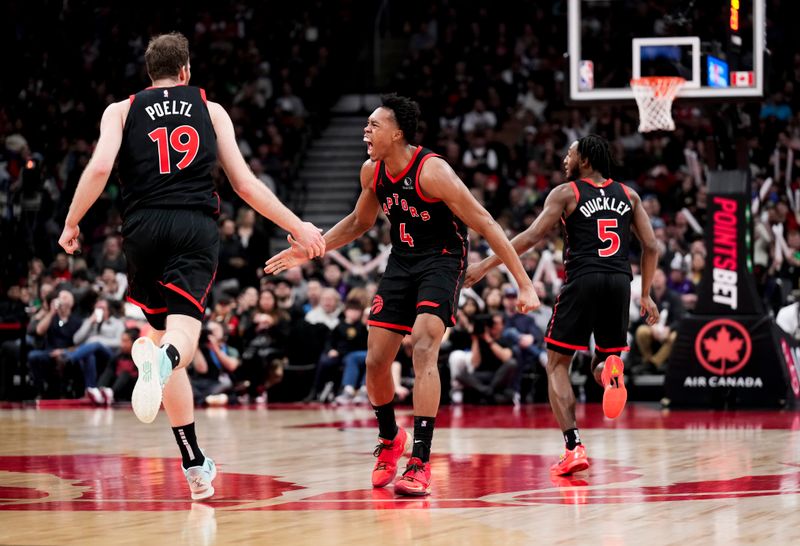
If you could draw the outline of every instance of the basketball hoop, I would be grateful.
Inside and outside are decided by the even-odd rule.
[[[671,109],[673,101],[686,80],[680,77],[643,77],[629,81],[639,109],[640,117],[639,132],[647,132],[659,130],[674,131],[675,125],[671,113]]]

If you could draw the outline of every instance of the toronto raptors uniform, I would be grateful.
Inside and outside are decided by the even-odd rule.
[[[149,88],[129,97],[130,107],[125,123],[119,158],[119,175],[122,183],[123,221],[123,248],[127,259],[129,286],[128,301],[142,308],[149,322],[157,329],[164,329],[166,314],[182,314],[201,319],[217,266],[219,239],[215,219],[219,211],[219,197],[215,192],[210,172],[217,159],[216,136],[202,89],[186,86]]]
[[[425,161],[438,155],[418,145],[407,167],[395,176],[389,173],[382,161],[376,163],[373,188],[381,208],[391,223],[392,252],[372,305],[368,324],[388,329],[405,335],[411,332],[417,313],[428,313],[440,317],[446,326],[454,326],[459,293],[464,279],[468,243],[466,227],[443,202],[425,197],[420,186],[420,172]]]
[[[627,187],[610,179],[598,184],[587,179],[570,182],[577,204],[575,209],[568,217],[562,217],[565,236],[564,258],[566,281],[556,301],[545,339],[550,350],[570,355],[576,350],[587,350],[590,337],[593,332],[597,352],[609,355],[628,350],[626,336],[629,318],[631,270],[628,258],[633,208]]]

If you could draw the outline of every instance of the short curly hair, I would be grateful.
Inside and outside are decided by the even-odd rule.
[[[418,104],[409,98],[392,93],[381,96],[382,107],[392,111],[394,117],[399,129],[403,132],[404,138],[409,144],[414,144],[420,115],[420,109]]]

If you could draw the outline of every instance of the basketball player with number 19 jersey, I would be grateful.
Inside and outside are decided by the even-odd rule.
[[[215,275],[220,241],[215,219],[221,207],[210,172],[218,157],[236,192],[256,210],[291,233],[296,245],[316,257],[324,252],[324,242],[318,230],[292,213],[249,171],[239,151],[230,117],[219,104],[208,101],[202,89],[187,86],[190,76],[188,40],[181,34],[175,33],[153,37],[144,56],[152,86],[106,108],[101,121],[100,134],[95,151],[79,181],[59,242],[70,255],[78,249],[79,222],[103,190],[117,155],[122,189],[124,251],[128,266],[129,302],[140,307],[155,333],[135,340],[131,354],[139,372],[132,396],[132,406],[137,418],[146,423],[154,421],[163,402],[182,456],[182,467],[194,501],[214,495],[212,481],[216,475],[215,463],[199,448],[195,432],[192,389],[185,370],[196,352],[204,312]]]
[[[570,474],[589,468],[589,463],[579,435],[575,415],[575,400],[569,374],[569,367],[575,351],[588,351],[591,335],[595,340],[595,353],[592,364],[595,380],[604,387],[603,410],[608,418],[616,418],[623,410],[627,397],[623,374],[624,366],[620,353],[627,350],[631,272],[628,256],[631,232],[636,233],[642,244],[642,314],[651,325],[658,319],[658,311],[649,294],[657,259],[655,236],[639,196],[632,190],[609,177],[612,162],[607,141],[596,135],[589,135],[571,144],[563,163],[569,181],[553,189],[546,199],[544,209],[531,226],[512,240],[516,252],[523,253],[540,241],[559,219],[563,227],[566,280],[557,298],[545,337],[548,351],[547,373],[550,404],[564,436],[566,451],[550,471],[556,475]],[[492,256],[468,268],[466,285],[472,285],[498,263]]]

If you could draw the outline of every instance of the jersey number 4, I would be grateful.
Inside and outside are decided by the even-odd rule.
[[[399,227],[400,240],[408,245],[413,248],[414,246],[414,240],[411,235],[406,232],[406,223],[401,223]]]
[[[607,247],[598,249],[598,253],[600,257],[608,257],[612,256],[618,252],[620,248],[620,238],[618,234],[610,229],[618,228],[618,223],[617,219],[598,219],[597,222],[598,236],[601,241],[609,243]]]
[[[152,141],[158,144],[159,164],[160,174],[171,174],[171,169],[169,148],[184,154],[182,159],[176,163],[177,170],[181,170],[189,166],[196,156],[199,148],[199,135],[197,131],[194,127],[187,125],[183,125],[176,128],[168,135],[166,127],[160,127],[150,132],[148,135]]]

